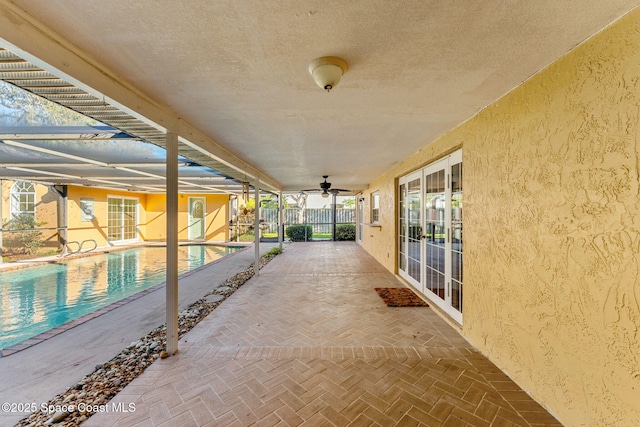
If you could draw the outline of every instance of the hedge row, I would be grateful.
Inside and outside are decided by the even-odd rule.
[[[285,235],[294,242],[309,241],[312,239],[313,229],[311,225],[306,225],[301,224],[297,225],[292,225],[286,228]],[[335,240],[340,241],[355,240],[356,232],[356,228],[355,224],[338,224],[336,227]]]

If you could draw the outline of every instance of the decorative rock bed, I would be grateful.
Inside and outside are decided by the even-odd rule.
[[[75,385],[50,400],[45,406],[51,410],[42,410],[34,412],[28,417],[20,421],[16,426],[25,427],[35,427],[52,425],[59,426],[76,426],[87,420],[100,407],[106,404],[120,391],[156,360],[168,356],[165,350],[166,338],[166,325],[162,325],[138,340],[132,343],[112,359],[96,367],[93,373],[86,376]],[[209,314],[223,301],[254,275],[253,263],[249,267],[239,272],[179,313],[178,325],[180,338]],[[259,267],[262,268],[280,252],[272,250],[260,258]],[[62,407],[68,410],[55,410]]]

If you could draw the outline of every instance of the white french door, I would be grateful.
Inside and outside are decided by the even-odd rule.
[[[138,237],[138,200],[130,198],[116,197],[107,196],[107,240],[110,242],[135,241]]]
[[[419,290],[430,300],[458,322],[462,324],[462,265],[462,152],[458,151],[420,170],[399,179],[398,195],[399,225],[399,274]]]
[[[422,280],[423,274],[421,266],[422,262],[423,246],[421,241],[423,233],[422,208],[422,196],[421,192],[422,184],[422,172],[418,171],[403,178],[400,182],[399,194],[400,208],[400,216],[399,233],[400,242],[399,246],[400,258],[400,270],[405,278],[419,289],[422,289]]]

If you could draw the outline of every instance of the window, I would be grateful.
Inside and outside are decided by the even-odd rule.
[[[10,195],[11,203],[10,207],[11,209],[10,213],[12,218],[16,218],[21,215],[25,214],[30,215],[35,219],[36,196],[35,187],[32,183],[24,181],[18,181],[12,186]]]
[[[379,221],[379,214],[380,210],[379,205],[379,192],[375,192],[371,194],[371,222],[374,223],[378,223]]]

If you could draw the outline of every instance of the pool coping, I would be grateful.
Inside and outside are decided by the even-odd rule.
[[[166,286],[166,281],[131,295],[101,308],[91,313],[86,314],[63,324],[5,348],[0,348],[0,358],[9,356],[34,346],[38,344],[105,314]],[[249,245],[232,253],[195,269],[182,274],[178,276],[179,279],[187,277],[234,255],[246,251],[251,245]],[[115,249],[120,250],[132,249],[140,246],[130,246]],[[28,265],[32,266],[43,263],[54,263],[57,261],[41,261],[41,262]],[[112,250],[108,250],[100,253],[114,252]],[[223,246],[235,246],[227,244]],[[27,267],[27,265],[21,267]]]
[[[13,271],[35,266],[47,264],[62,263],[68,260],[72,260],[102,254],[115,252],[142,247],[166,247],[166,244],[162,242],[141,242],[125,245],[107,246],[103,246],[87,252],[69,254],[64,256],[59,254],[38,258],[0,264],[0,272],[7,271]],[[219,246],[226,247],[232,246],[239,247],[249,247],[253,243],[239,242],[224,242],[190,241],[181,241],[178,246],[197,245]]]

